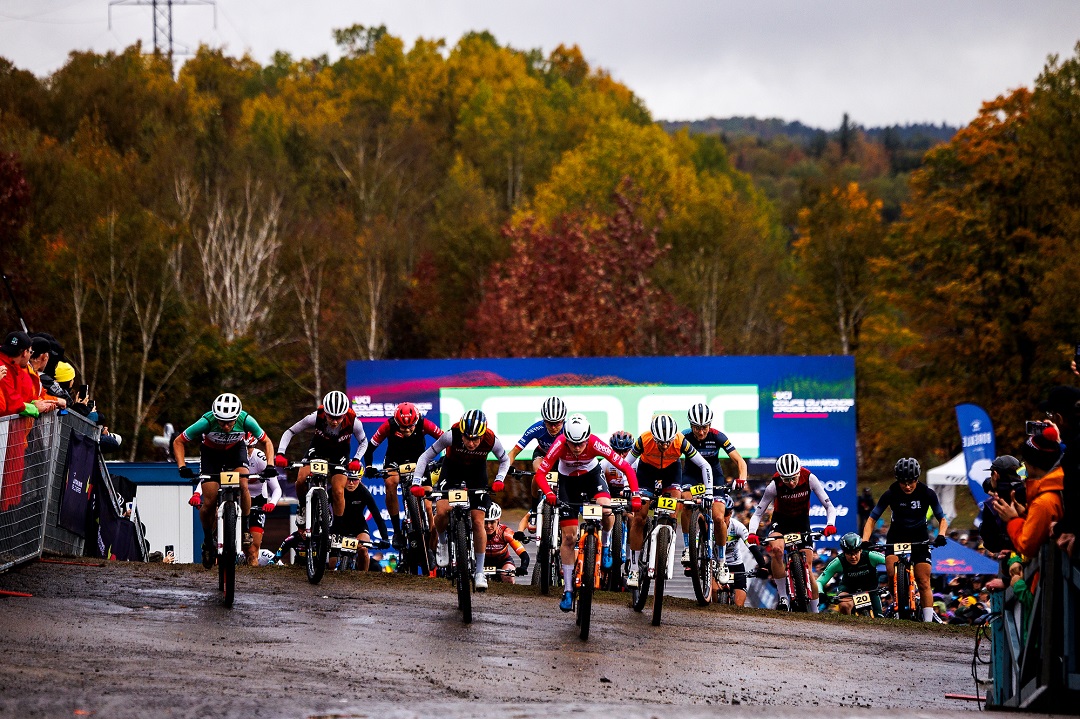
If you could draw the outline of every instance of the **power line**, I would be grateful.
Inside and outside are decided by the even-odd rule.
[[[155,54],[166,54],[171,63],[174,53],[173,26],[173,6],[185,6],[194,5],[211,6],[214,10],[214,29],[217,29],[217,13],[216,0],[109,0],[109,26],[111,30],[111,11],[113,6],[148,6],[152,7],[153,29],[153,42]],[[189,50],[185,49],[184,54],[188,54]]]

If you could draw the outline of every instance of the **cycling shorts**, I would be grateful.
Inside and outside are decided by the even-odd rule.
[[[507,563],[513,568],[513,562],[510,556],[509,549],[499,554],[485,554],[485,567],[494,567],[499,569],[506,568]]]
[[[607,482],[603,477],[599,465],[587,472],[579,475],[569,476],[560,473],[559,478],[558,496],[559,501],[576,505],[581,504],[583,500],[589,500],[599,497],[611,497]],[[573,505],[570,515],[561,517],[560,522],[576,523],[579,508]]]
[[[365,515],[362,511],[347,512],[340,517],[335,517],[332,532],[344,536],[348,536],[355,537],[361,534],[370,534],[369,529],[369,525]]]
[[[252,503],[249,518],[250,531],[254,534],[260,534],[264,532],[267,516],[266,512],[262,509],[268,500],[267,497],[261,495],[252,498]]]
[[[808,515],[805,519],[778,518],[772,524],[770,528],[770,533],[786,534],[791,533],[802,533],[810,531],[810,519]]]
[[[656,493],[671,488],[682,490],[683,478],[680,462],[675,462],[662,469],[657,468],[642,461],[638,463],[637,472],[639,486],[643,488],[654,487]]]
[[[224,471],[232,471],[242,467],[248,467],[248,455],[247,446],[241,442],[229,448],[219,449],[211,448],[203,445],[201,449],[200,464],[200,473],[208,475],[213,479],[207,481],[217,482],[219,474]]]
[[[701,470],[696,463],[688,460],[683,469],[683,486],[685,491],[690,486],[703,483],[703,478]],[[725,484],[725,480],[723,471],[716,457],[706,457],[705,459],[711,467],[714,487]]]
[[[745,591],[747,587],[746,572],[744,565],[740,563],[738,564],[726,564],[727,569],[732,575],[731,586],[736,589]]]
[[[327,461],[330,465],[331,474],[340,474],[342,471],[335,468],[339,467],[347,467],[349,457],[347,453],[342,456],[340,446],[313,443],[305,455],[308,460],[321,459]]]
[[[911,547],[910,562],[912,565],[924,563],[931,563],[931,551],[929,545],[923,544]],[[886,539],[886,544],[890,544],[902,542],[920,542],[928,540],[928,536],[917,536],[913,538],[909,536],[905,536],[899,532],[895,534],[890,530]]]

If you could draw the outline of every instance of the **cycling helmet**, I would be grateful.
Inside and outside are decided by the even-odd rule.
[[[485,515],[485,522],[497,522],[501,519],[502,513],[501,507],[498,503],[492,502]]]
[[[222,393],[214,400],[212,409],[214,418],[221,422],[226,422],[236,420],[241,412],[242,407],[240,399],[234,394],[228,393]]]
[[[708,427],[712,423],[714,415],[712,410],[707,404],[699,403],[691,407],[688,413],[689,424],[693,427]]]
[[[482,410],[469,410],[460,419],[458,425],[459,430],[464,437],[471,439],[475,439],[481,437],[487,431],[487,421],[486,416]]]
[[[567,413],[566,405],[559,397],[550,397],[544,401],[541,410],[541,416],[544,421],[551,423],[557,423],[565,420]]]
[[[275,563],[275,556],[273,552],[268,549],[262,548],[258,554],[258,566],[268,566]]]
[[[591,427],[584,415],[576,413],[567,419],[563,430],[566,438],[569,442],[578,443],[585,441],[591,435]]]
[[[787,453],[778,458],[776,465],[776,471],[782,479],[790,479],[798,476],[802,468],[801,462],[798,456],[792,453]]]
[[[260,449],[254,449],[249,453],[248,464],[249,472],[253,475],[260,474],[266,469],[267,463],[267,459],[265,453]]]
[[[658,442],[671,442],[675,437],[677,433],[677,426],[675,420],[669,415],[665,414],[661,414],[654,417],[650,424],[650,430],[654,439]]]
[[[861,548],[862,541],[860,535],[854,532],[850,532],[843,535],[839,542],[841,550],[845,552],[853,552]]]
[[[612,434],[609,440],[609,444],[615,451],[622,452],[628,451],[633,448],[634,438],[630,433],[623,430],[619,430]]]
[[[326,394],[322,403],[325,414],[333,418],[338,418],[344,416],[348,411],[350,407],[350,403],[348,398],[344,392],[335,390]]]
[[[419,410],[410,402],[403,402],[396,407],[394,414],[394,418],[399,427],[410,427],[416,424],[420,418]]]
[[[725,513],[731,513],[734,508],[734,502],[733,498],[729,495],[725,494],[723,497],[725,508]]]
[[[913,458],[902,458],[894,465],[894,476],[899,481],[908,482],[917,480],[921,474],[921,467],[918,461]]]

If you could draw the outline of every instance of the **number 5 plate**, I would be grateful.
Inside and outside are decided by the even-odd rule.
[[[787,533],[783,537],[785,544],[800,543],[802,540],[802,533]]]
[[[597,519],[602,517],[602,509],[601,505],[595,504],[587,504],[582,506],[581,516],[585,519]]]
[[[239,472],[221,472],[219,476],[219,482],[221,487],[230,487],[239,486],[241,475]]]
[[[469,505],[469,499],[467,490],[459,489],[452,489],[447,491],[447,498],[451,505]]]
[[[855,608],[860,608],[872,605],[869,593],[865,592],[853,595],[853,600]]]

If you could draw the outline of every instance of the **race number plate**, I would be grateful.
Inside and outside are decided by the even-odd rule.
[[[313,474],[326,476],[329,472],[329,466],[327,461],[323,460],[315,460],[310,463],[310,472]]]
[[[412,474],[414,471],[416,466],[415,463],[408,463],[404,464],[400,464],[398,469],[399,473],[404,475],[407,474]]]
[[[452,489],[447,492],[448,501],[453,505],[468,505],[469,503],[468,491],[461,489]]]
[[[853,595],[853,600],[855,608],[861,608],[871,606],[872,602],[869,593],[865,592]]]
[[[219,482],[221,487],[235,487],[240,485],[240,479],[242,475],[238,472],[221,472],[219,476]]]
[[[611,497],[611,506],[616,507],[625,507],[627,504],[627,500],[622,497]]]
[[[693,485],[690,490],[691,496],[698,497],[705,494],[706,490],[705,485],[701,484]]]
[[[797,543],[802,541],[802,533],[787,533],[789,534],[784,534],[783,539],[786,544]]]
[[[657,509],[664,511],[674,512],[676,510],[678,502],[675,498],[667,496],[662,496],[657,499]]]
[[[341,540],[341,549],[348,551],[357,551],[359,544],[358,539],[351,537],[346,537]]]
[[[895,554],[902,554],[900,553],[910,554],[912,548],[911,543],[897,543],[893,545],[893,550]]]
[[[581,515],[583,519],[598,519],[602,517],[602,509],[601,505],[595,504],[586,504],[582,506]]]
[[[549,484],[552,488],[556,488],[558,486],[559,476],[558,472],[548,472],[546,478]]]

